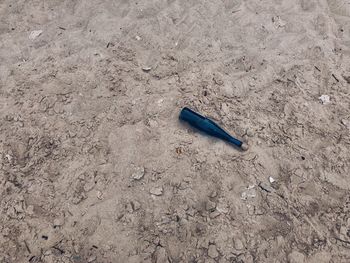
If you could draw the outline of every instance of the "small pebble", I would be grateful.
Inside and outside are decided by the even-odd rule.
[[[219,254],[215,245],[209,245],[208,252],[208,256],[214,259],[215,257],[216,259],[219,255]]]
[[[98,258],[96,256],[92,256],[88,258],[87,262],[89,263],[94,261]]]
[[[158,122],[155,120],[149,119],[148,123],[149,127],[154,128],[158,127]]]
[[[127,205],[126,203],[126,211],[129,213],[133,213],[134,211],[134,209],[132,203],[128,203]]]
[[[255,213],[255,206],[248,204],[247,205],[247,211],[249,215],[253,216]]]
[[[245,191],[241,193],[241,198],[242,200],[246,200],[251,198],[255,198],[256,196],[255,186],[253,185],[249,185]]]
[[[217,191],[212,191],[210,195],[211,198],[215,198],[217,195]]]
[[[217,217],[221,214],[219,211],[213,211],[215,212],[211,212],[209,216],[212,220],[213,219]]]
[[[141,180],[143,177],[145,173],[145,171],[144,167],[138,167],[134,172],[131,177],[133,178],[131,179],[137,180]]]
[[[254,262],[254,257],[249,253],[245,255],[245,258],[244,263],[254,263],[255,261]]]
[[[350,130],[350,120],[344,119],[343,120],[342,118],[341,123],[345,126]]]
[[[41,35],[43,32],[42,30],[35,30],[31,32],[29,36],[29,39],[33,40]]]
[[[8,161],[11,162],[12,160],[12,156],[8,154],[5,155],[5,156]]]
[[[246,133],[248,137],[253,137],[254,135],[254,133],[252,129],[247,129]]]
[[[242,241],[240,239],[236,238],[234,238],[234,245],[235,249],[240,250],[244,249],[244,245]]]
[[[274,178],[270,176],[269,179],[269,181],[271,184],[275,182],[275,179]]]
[[[144,67],[142,69],[144,72],[148,72],[153,68],[149,67]]]
[[[319,98],[320,102],[325,105],[326,104],[330,103],[330,96],[328,95],[321,95]]]
[[[209,200],[206,202],[206,210],[209,211],[214,211],[216,207],[216,203]]]
[[[277,244],[280,248],[281,247],[285,244],[285,240],[284,240],[283,236],[279,235],[278,237],[277,235],[276,242],[277,240]]]
[[[221,213],[224,213],[225,214],[229,212],[229,208],[227,204],[223,201],[220,202],[220,200],[216,207],[216,210]]]
[[[137,201],[132,201],[131,203],[133,207],[134,211],[136,211],[140,209],[141,208],[141,204]]]
[[[161,196],[163,193],[163,188],[161,187],[154,187],[150,189],[150,193],[153,195],[157,196]]]
[[[27,205],[26,213],[29,215],[33,215],[34,213],[34,206],[33,205],[29,205],[28,207]]]

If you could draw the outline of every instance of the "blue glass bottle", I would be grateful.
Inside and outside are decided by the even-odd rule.
[[[243,150],[247,150],[248,148],[246,144],[239,140],[235,138],[228,133],[213,121],[201,115],[186,107],[181,110],[179,118],[184,121],[188,122],[190,125],[207,134],[221,139],[226,141],[242,149]]]

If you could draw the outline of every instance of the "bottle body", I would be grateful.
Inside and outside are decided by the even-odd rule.
[[[183,108],[180,114],[180,119],[189,123],[190,125],[207,134],[221,139],[229,142],[239,147],[241,147],[243,143],[229,134],[223,129],[213,121],[195,112],[190,109],[185,107],[186,108]]]

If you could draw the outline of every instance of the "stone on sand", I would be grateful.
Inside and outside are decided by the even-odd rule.
[[[159,196],[163,194],[163,188],[161,187],[154,187],[150,189],[150,192],[152,195]]]
[[[145,173],[145,171],[144,167],[137,167],[134,172],[133,172],[131,177],[133,178],[131,179],[137,180],[141,180],[143,177]]]
[[[208,252],[208,256],[212,258],[216,258],[220,255],[219,254],[215,245],[209,245]]]

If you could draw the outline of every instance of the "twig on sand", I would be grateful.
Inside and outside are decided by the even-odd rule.
[[[333,73],[332,76],[338,83],[339,81],[339,80]]]
[[[344,240],[338,237],[334,237],[335,239],[343,243],[350,244],[350,241]]]

